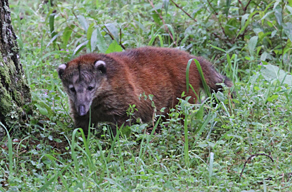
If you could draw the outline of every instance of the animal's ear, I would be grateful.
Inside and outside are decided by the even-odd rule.
[[[60,79],[62,79],[62,76],[67,66],[66,64],[63,64],[59,65],[59,66],[57,70],[58,74]]]
[[[100,71],[101,71],[101,73],[105,74],[106,72],[106,63],[104,61],[100,60],[99,60],[97,61],[96,61],[94,65],[95,69],[96,69]]]

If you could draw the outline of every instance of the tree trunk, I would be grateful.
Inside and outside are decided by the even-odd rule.
[[[11,22],[10,10],[9,7],[8,0],[0,0],[0,53],[1,51],[0,60],[0,122],[9,130],[15,130],[23,127],[28,115],[31,111],[31,107],[30,105],[31,99],[30,90],[25,78],[21,63],[20,63],[17,43],[15,34],[12,27]],[[2,125],[0,125],[0,138],[4,135],[5,131]]]

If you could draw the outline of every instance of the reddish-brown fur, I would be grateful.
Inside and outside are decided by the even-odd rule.
[[[200,57],[193,56],[186,52],[170,48],[143,47],[123,52],[106,54],[97,54],[93,53],[80,56],[74,59],[66,64],[66,69],[58,72],[66,90],[68,83],[73,76],[78,74],[76,71],[80,70],[80,73],[91,71],[95,72],[94,63],[99,60],[106,62],[106,70],[105,75],[96,77],[101,82],[95,93],[91,106],[91,122],[95,124],[99,122],[111,122],[120,126],[129,118],[126,112],[130,105],[135,104],[138,111],[135,111],[134,117],[139,118],[144,122],[150,122],[154,111],[149,99],[145,100],[141,95],[152,95],[157,111],[164,107],[167,109],[174,107],[178,102],[177,98],[181,97],[182,92],[186,92],[186,69],[188,61],[194,58],[198,60],[204,73],[204,77],[211,90],[217,91],[222,87],[216,83],[225,83],[229,88],[233,85],[230,80],[216,71],[209,62]],[[189,72],[189,82],[193,87],[197,94],[199,94],[200,89],[203,88],[201,79],[194,61],[193,60]],[[87,130],[89,119],[89,112],[84,116],[80,116],[76,110],[75,104],[73,100],[69,99],[76,126]],[[192,96],[191,102],[197,102],[196,94],[191,90],[185,95]]]

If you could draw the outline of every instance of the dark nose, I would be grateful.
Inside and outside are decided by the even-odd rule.
[[[80,105],[79,108],[79,115],[82,116],[86,115],[85,105],[84,107],[84,105]]]

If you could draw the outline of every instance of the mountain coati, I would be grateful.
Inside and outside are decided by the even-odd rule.
[[[220,91],[222,86],[217,83],[223,83],[230,88],[234,84],[226,77],[217,72],[213,67],[211,63],[200,57],[196,57],[184,51],[172,48],[143,47],[122,52],[106,54],[101,54],[91,53],[80,56],[65,64],[61,64],[58,68],[58,74],[68,95],[72,114],[75,122],[75,126],[82,129],[87,132],[89,125],[89,111],[91,107],[91,123],[96,124],[99,122],[110,122],[120,126],[128,120],[127,111],[130,105],[135,105],[137,110],[134,113],[134,118],[139,118],[144,122],[151,122],[154,110],[151,100],[142,98],[141,95],[153,95],[153,101],[158,112],[162,108],[171,109],[178,103],[178,99],[183,92],[192,97],[189,101],[195,103],[197,102],[200,89],[204,87],[197,68],[193,60],[189,72],[189,81],[196,93],[191,90],[186,92],[187,87],[186,82],[186,68],[189,60],[194,58],[199,61],[207,84],[212,91]],[[165,110],[163,116],[169,111]]]

